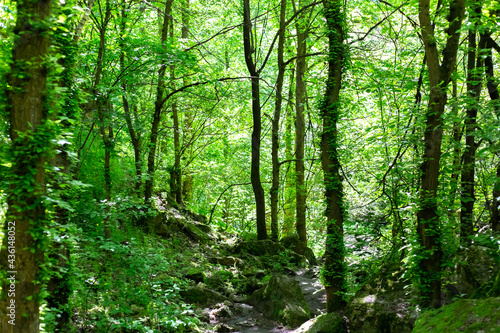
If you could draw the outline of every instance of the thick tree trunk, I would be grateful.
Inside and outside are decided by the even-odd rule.
[[[344,206],[344,198],[338,151],[338,138],[337,123],[340,118],[340,112],[339,97],[341,85],[343,63],[344,33],[345,15],[342,10],[343,3],[339,0],[323,0],[327,25],[327,33],[329,44],[328,75],[325,93],[325,99],[321,109],[323,121],[323,130],[321,143],[322,153],[322,166],[324,174],[326,203],[327,233],[326,241],[324,275],[327,303],[327,312],[331,313],[345,308],[344,294],[345,290],[345,277],[344,254],[345,250],[343,236]]]
[[[145,183],[145,204],[150,204],[154,182],[156,148],[158,139],[158,130],[160,122],[163,105],[163,97],[165,90],[165,79],[166,65],[161,63],[158,73],[158,78],[157,93],[155,102],[155,106],[152,123],[150,137],[149,149],[147,165],[147,175]],[[163,19],[163,25],[161,35],[161,40],[162,44],[167,41],[171,10],[173,0],[166,0]]]
[[[105,151],[104,170],[104,184],[106,199],[105,215],[103,223],[106,238],[110,238],[111,232],[109,225],[109,213],[111,197],[111,181],[110,164],[111,152],[113,148],[113,139],[112,128],[107,125],[110,104],[108,96],[101,91],[99,91],[99,86],[103,69],[103,63],[106,52],[106,36],[107,26],[111,16],[111,6],[108,0],[106,3],[106,9],[105,16],[101,20],[99,28],[99,45],[95,78],[93,89],[93,93],[96,98],[97,110],[99,123],[99,127]]]
[[[256,212],[257,236],[259,240],[267,239],[267,233],[265,217],[265,196],[260,177],[260,155],[261,117],[260,94],[260,85],[259,74],[256,68],[252,55],[255,51],[255,46],[252,42],[252,30],[250,16],[250,7],[249,0],[243,0],[243,10],[244,22],[243,26],[244,38],[244,47],[245,61],[249,72],[252,77],[251,81],[252,101],[252,110],[253,128],[251,144],[252,145],[251,160],[251,181],[256,203]]]
[[[473,227],[474,217],[473,212],[475,200],[475,158],[477,146],[475,140],[477,125],[477,109],[481,92],[482,82],[479,71],[482,66],[481,56],[477,52],[485,46],[484,39],[481,39],[478,51],[476,43],[476,32],[470,29],[468,38],[469,42],[468,58],[467,81],[468,103],[466,108],[465,129],[466,141],[463,158],[463,162],[461,176],[461,213],[460,218],[461,226],[460,235],[462,244],[471,244],[470,236],[473,236]],[[475,15],[481,15],[481,6],[475,4]]]
[[[44,261],[44,255],[41,247],[45,241],[45,235],[42,229],[46,218],[42,197],[45,192],[45,172],[44,163],[50,151],[52,137],[50,127],[44,126],[44,121],[53,115],[47,107],[47,67],[45,63],[49,52],[51,28],[48,20],[52,4],[50,0],[40,1],[19,0],[17,4],[17,17],[14,32],[16,38],[12,51],[12,61],[7,81],[9,86],[7,108],[10,115],[10,135],[12,142],[12,165],[10,171],[12,184],[8,192],[7,202],[8,206],[0,255],[1,286],[2,290],[0,302],[0,322],[2,333],[22,332],[27,333],[39,332],[39,294],[41,290],[40,277],[40,267]]]
[[[280,11],[280,29],[278,33],[278,73],[276,81],[276,96],[272,127],[272,184],[270,192],[271,206],[271,239],[277,241],[279,237],[278,212],[279,175],[280,175],[279,155],[279,125],[281,114],[284,73],[285,69],[283,56],[284,50],[284,38],[286,6],[287,4],[286,0],[281,0]]]
[[[445,47],[442,52],[443,56],[442,65],[440,65],[433,25],[430,18],[430,0],[419,0],[419,18],[427,59],[427,64],[430,87],[429,103],[426,115],[426,124],[424,136],[424,152],[421,170],[420,208],[417,215],[417,231],[421,247],[420,274],[420,281],[422,301],[422,306],[436,308],[441,306],[441,270],[442,252],[440,236],[441,231],[438,212],[437,197],[443,127],[443,122],[442,118],[447,99],[446,90],[450,81],[452,73],[455,67],[461,25],[464,13],[465,0],[455,0],[450,4],[449,25],[447,32],[449,37]]]
[[[498,89],[498,86],[494,77],[494,69],[492,51],[494,41],[492,40],[489,32],[484,34],[484,39],[486,42],[487,52],[484,61],[487,80],[487,87],[490,98],[494,103],[495,113],[500,117],[500,93]],[[496,180],[492,192],[492,202],[490,224],[493,231],[500,232],[500,216],[499,212],[500,200],[500,161],[497,163],[496,176]],[[498,158],[500,159],[500,154],[498,154]]]
[[[307,245],[306,218],[306,194],[305,181],[304,152],[305,130],[305,122],[304,118],[306,86],[304,79],[306,68],[306,54],[307,46],[306,42],[308,34],[306,24],[304,23],[305,17],[301,14],[299,20],[296,26],[297,34],[297,49],[296,72],[295,100],[296,106],[295,133],[296,174],[296,230],[300,240]],[[299,1],[299,9],[303,6],[302,1]]]

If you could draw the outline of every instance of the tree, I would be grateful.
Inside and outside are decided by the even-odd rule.
[[[155,104],[150,136],[149,150],[147,162],[147,169],[148,174],[145,183],[145,193],[144,198],[145,204],[151,204],[151,200],[152,194],[155,169],[155,156],[157,148],[158,136],[158,130],[164,105],[165,81],[166,64],[162,62],[158,71],[158,80]],[[167,0],[165,3],[165,7],[163,13],[163,22],[160,40],[163,45],[167,40],[171,19],[170,19],[173,0]]]
[[[264,191],[261,183],[260,174],[260,153],[262,124],[260,98],[260,80],[259,76],[265,62],[259,70],[252,54],[257,54],[254,39],[252,32],[252,25],[250,13],[250,0],[243,0],[243,28],[244,50],[245,62],[249,73],[251,77],[252,107],[253,130],[252,135],[251,170],[251,179],[256,205],[257,232],[259,240],[267,239],[267,234],[265,214],[265,200]]]
[[[325,187],[327,228],[324,271],[323,270],[327,300],[327,312],[331,313],[342,309],[345,305],[344,295],[345,289],[344,244],[343,238],[344,234],[343,227],[345,210],[344,203],[344,196],[338,152],[338,146],[339,142],[337,124],[340,118],[341,109],[340,96],[345,48],[344,41],[345,30],[344,32],[345,19],[342,1],[334,0],[323,0],[328,40],[328,73],[324,100],[320,110],[323,122],[323,131],[321,141],[322,156],[321,156]]]
[[[280,18],[279,23],[277,55],[278,71],[276,82],[276,90],[275,105],[272,126],[272,186],[270,191],[271,219],[271,238],[275,241],[277,241],[279,237],[278,214],[278,199],[280,171],[279,156],[279,127],[283,96],[283,85],[285,70],[283,55],[284,55],[285,29],[286,10],[287,2],[286,0],[280,0]]]
[[[477,133],[477,117],[482,85],[482,56],[481,51],[485,46],[485,39],[481,38],[478,46],[477,43],[477,34],[475,28],[470,28],[468,36],[469,46],[467,57],[467,82],[468,102],[466,108],[465,131],[465,138],[466,142],[463,157],[463,162],[461,176],[461,182],[462,186],[461,195],[461,213],[460,217],[461,223],[460,236],[463,244],[471,244],[470,237],[473,233],[475,193],[475,165],[477,144],[475,140]],[[479,3],[475,3],[471,9],[469,16],[470,21],[478,20],[482,7]]]
[[[423,306],[436,308],[441,305],[441,271],[442,251],[440,237],[441,235],[437,199],[437,194],[440,165],[442,136],[443,132],[443,115],[447,99],[447,88],[454,70],[458,51],[460,31],[465,9],[465,0],[455,0],[450,3],[448,21],[446,46],[442,49],[442,60],[440,61],[434,29],[430,16],[430,0],[419,0],[419,20],[426,54],[430,88],[429,101],[425,117],[424,150],[421,171],[420,206],[417,216],[417,231],[420,244],[422,248],[421,257],[419,265],[420,271],[420,283],[423,302]]]
[[[44,228],[46,221],[46,214],[44,205],[45,185],[45,163],[53,151],[52,141],[57,127],[53,121],[55,114],[55,104],[53,99],[54,82],[50,81],[49,75],[52,64],[48,56],[50,51],[52,27],[50,20],[52,1],[21,1],[17,1],[17,16],[14,34],[16,39],[12,51],[12,62],[7,80],[9,87],[7,94],[7,110],[10,117],[10,129],[12,164],[10,171],[10,188],[8,194],[8,207],[7,217],[4,227],[5,233],[0,254],[2,292],[0,304],[2,332],[39,332],[39,322],[40,293],[43,281],[40,275],[44,259],[43,251],[46,243]]]
[[[307,64],[306,60],[308,29],[305,15],[302,14],[296,24],[297,36],[297,47],[295,101],[296,101],[295,138],[296,172],[296,230],[300,240],[307,245],[306,218],[306,198],[305,177],[304,156],[305,134],[305,126],[304,113],[306,101],[306,88],[304,76],[307,68]],[[299,1],[299,7],[303,6],[302,1]]]

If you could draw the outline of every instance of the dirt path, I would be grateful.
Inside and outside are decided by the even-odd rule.
[[[245,333],[290,333],[294,331],[286,328],[281,324],[266,318],[259,312],[249,305],[244,303],[235,303],[231,309],[232,315],[230,319],[219,322],[236,329],[234,332]],[[310,309],[312,317],[325,312],[326,305],[326,297],[324,288],[321,285],[317,276],[317,271],[309,270],[298,271],[298,273],[294,278],[299,284]],[[218,322],[211,322],[215,324]]]

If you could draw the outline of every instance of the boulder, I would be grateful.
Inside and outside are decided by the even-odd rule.
[[[225,333],[236,332],[236,330],[232,327],[228,325],[221,323],[220,323],[215,326],[214,331],[218,333]]]
[[[318,265],[316,258],[312,249],[308,247],[304,242],[300,241],[297,234],[294,234],[283,237],[280,242],[284,247],[306,257],[310,265]]]
[[[256,241],[252,241],[242,242],[236,245],[234,251],[238,253],[245,252],[257,256],[273,255],[281,253],[285,251],[285,248],[280,244],[271,240],[260,240]]]
[[[350,301],[346,308],[346,316],[349,322],[349,328],[351,332],[368,333],[384,332],[391,333],[407,333],[411,332],[415,321],[418,315],[412,301],[412,295],[417,293],[412,292],[411,283],[407,281],[403,278],[404,269],[398,264],[387,264],[382,267],[378,273],[368,279],[368,281],[355,295]]]
[[[204,307],[211,306],[223,302],[227,300],[227,298],[217,292],[207,288],[200,282],[198,285],[190,287],[185,290],[180,292],[181,297],[187,302],[195,304],[199,306]]]
[[[296,327],[307,321],[310,317],[310,311],[297,281],[285,275],[273,275],[267,285],[253,293],[246,302],[252,305],[266,317],[280,322],[291,327]]]
[[[193,269],[192,269],[188,271],[188,273],[184,276],[188,279],[198,283],[200,282],[205,283],[206,281],[206,277],[204,272],[199,270]]]
[[[452,269],[446,272],[446,282],[448,293],[446,298],[450,300],[455,296],[465,296],[469,297],[473,294],[475,290],[494,278],[495,274],[498,269],[498,265],[491,255],[491,249],[482,246],[472,245],[467,248],[457,253],[455,257],[455,263]]]
[[[422,314],[418,319],[412,332],[414,333],[441,332],[439,333],[458,332],[470,333],[481,332],[499,332],[500,324],[500,298],[497,297],[478,300],[474,299],[463,299],[435,310],[429,311]]]
[[[340,314],[336,313],[327,313],[311,319],[303,324],[296,330],[292,333],[343,333],[347,332],[347,327],[344,318]]]
[[[217,257],[211,258],[210,257],[209,262],[213,264],[219,264],[223,266],[234,266],[238,268],[243,268],[244,264],[244,263],[241,259],[230,256],[225,256],[227,257],[223,257],[219,258]]]

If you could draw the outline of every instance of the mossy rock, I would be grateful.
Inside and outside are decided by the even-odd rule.
[[[498,268],[498,264],[495,260],[491,249],[486,247],[475,245],[471,246],[458,252],[455,257],[455,263],[452,268],[445,271],[446,279],[446,283],[453,287],[447,289],[455,291],[451,292],[446,295],[448,300],[453,299],[457,294],[471,297],[477,289],[494,279]],[[474,297],[479,297],[477,293]]]
[[[351,332],[370,333],[386,332],[391,333],[407,333],[411,332],[415,321],[418,315],[413,304],[414,302],[411,284],[403,278],[404,269],[398,264],[387,264],[382,267],[378,273],[371,276],[368,281],[355,295],[349,302],[346,308],[346,316],[349,320],[349,328]]]
[[[435,310],[426,312],[421,315],[416,323],[412,333],[417,333],[438,332],[442,333],[455,332],[474,333],[479,332],[500,332],[500,298],[497,297],[478,300],[474,299],[463,299]]]
[[[280,244],[276,242],[269,240],[259,240],[257,241],[252,241],[242,242],[237,245],[234,250],[236,253],[240,253],[244,252],[252,255],[259,256],[273,255],[281,253],[285,251],[285,248]]]
[[[205,283],[206,281],[206,276],[204,272],[196,269],[190,269],[186,275],[184,276],[188,279],[198,283],[200,282]]]
[[[244,265],[243,260],[240,259],[235,257],[229,256],[225,256],[227,257],[214,257],[209,259],[209,262],[213,264],[218,264],[224,266],[234,266],[241,269]]]
[[[340,314],[336,313],[327,313],[311,319],[303,324],[296,330],[292,333],[343,333],[347,332],[346,323],[344,319]]]
[[[291,278],[284,275],[273,275],[267,285],[253,293],[248,299],[248,303],[252,305],[265,316],[271,319],[275,320],[291,327],[296,327],[308,320],[311,316],[310,311],[298,282]]]
[[[181,297],[187,302],[195,304],[199,306],[211,306],[223,302],[227,300],[227,298],[217,292],[207,288],[201,283],[196,286],[190,287],[186,290],[180,292]]]
[[[309,264],[313,265],[317,265],[317,261],[313,251],[303,242],[299,240],[298,234],[294,234],[283,237],[279,242],[286,248],[306,257]]]

